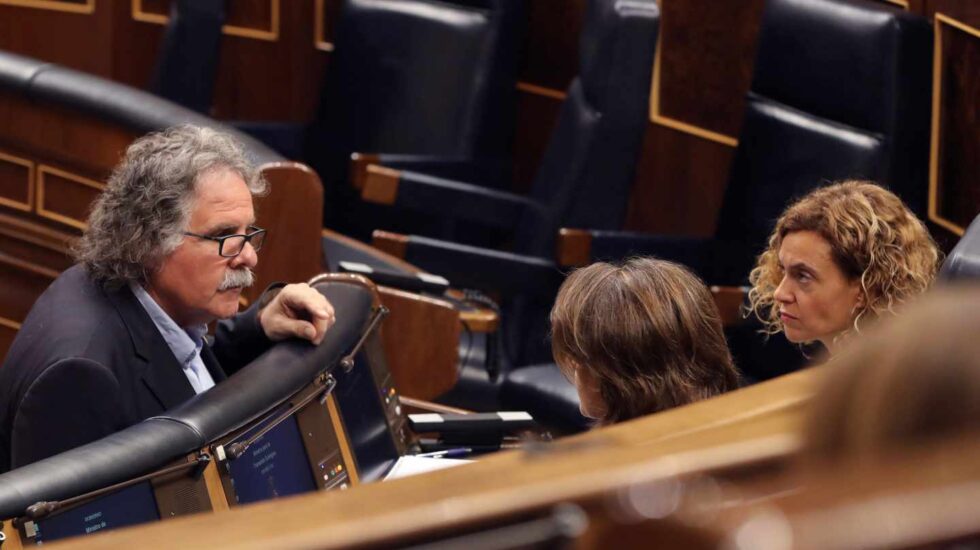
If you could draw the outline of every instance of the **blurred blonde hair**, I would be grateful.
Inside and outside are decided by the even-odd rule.
[[[969,433],[980,434],[980,311],[980,288],[973,287],[933,292],[904,310],[902,314],[879,324],[826,365],[822,386],[812,401],[805,425],[806,457],[821,460],[846,458],[854,460],[871,459],[906,448]]]
[[[679,264],[651,258],[632,258],[621,264],[596,263],[573,272],[562,285],[551,313],[553,356],[567,378],[573,377],[572,364],[589,370],[597,381],[606,411],[599,424],[610,424],[706,398],[736,388],[739,381],[725,339],[719,312],[709,291],[701,280]]]
[[[749,311],[755,314],[763,324],[765,334],[776,334],[782,330],[778,303],[773,296],[783,277],[783,270],[779,267],[778,254],[786,234],[798,231],[814,231],[830,244],[834,261],[849,280],[859,280],[864,299],[854,317],[853,330],[859,330],[864,321],[875,319],[929,288],[938,270],[941,254],[923,223],[891,192],[871,182],[854,180],[842,182],[815,190],[787,208],[777,222],[766,250],[759,256],[756,266],[750,273]]]

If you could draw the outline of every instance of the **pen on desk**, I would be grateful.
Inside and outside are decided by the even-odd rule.
[[[415,457],[440,458],[457,458],[471,454],[473,450],[470,448],[455,448],[438,451],[418,454]]]

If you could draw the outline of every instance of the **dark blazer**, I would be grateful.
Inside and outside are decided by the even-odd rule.
[[[93,282],[82,267],[77,265],[64,272],[35,302],[0,369],[0,473],[103,437],[179,405],[195,394],[181,367],[155,325],[128,287],[110,290]],[[202,359],[217,384],[272,345],[258,325],[256,306],[227,321],[219,322],[213,345],[202,350]]]

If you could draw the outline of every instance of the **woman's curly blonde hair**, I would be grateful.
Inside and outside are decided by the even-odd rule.
[[[755,314],[763,324],[765,333],[771,335],[782,331],[778,305],[774,294],[783,277],[783,271],[779,264],[778,255],[783,239],[787,234],[798,231],[814,231],[830,244],[834,261],[850,281],[859,280],[864,299],[854,316],[853,330],[858,331],[864,322],[875,319],[886,312],[894,313],[894,308],[926,290],[932,284],[941,260],[941,254],[925,226],[893,193],[869,181],[845,181],[815,190],[787,208],[778,220],[767,249],[759,256],[756,266],[750,273],[749,311]]]

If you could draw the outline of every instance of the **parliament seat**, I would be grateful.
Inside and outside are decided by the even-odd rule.
[[[361,204],[348,180],[352,153],[386,155],[387,162],[453,173],[481,174],[489,170],[508,170],[519,43],[525,18],[525,0],[407,0],[396,2],[381,0],[344,0],[340,6],[333,45],[316,114],[308,125],[245,122],[237,124],[290,157],[304,160],[318,172],[325,188],[324,225],[366,240],[373,225],[398,213]],[[417,218],[404,223],[425,223]]]
[[[508,251],[418,236],[389,236],[376,232],[374,243],[389,252],[399,248],[408,262],[447,277],[454,286],[477,289],[502,297],[502,371],[548,359],[546,315],[563,276],[552,259],[557,227],[563,224],[582,224],[617,228],[625,217],[626,203],[645,126],[653,58],[659,23],[659,10],[653,1],[594,0],[589,2],[584,29],[580,37],[580,71],[569,87],[529,198],[405,169],[398,174],[392,204],[444,219],[476,221],[500,228],[514,245]],[[489,374],[478,372],[464,374],[452,402],[466,406],[479,395],[496,391],[497,378],[495,369]],[[366,197],[374,194],[368,179],[363,190]]]

